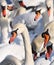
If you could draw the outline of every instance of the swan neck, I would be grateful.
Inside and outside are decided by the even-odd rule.
[[[24,42],[25,49],[25,65],[34,65],[32,54],[31,45],[29,35],[28,31],[26,27],[23,28],[25,28],[23,33],[22,34],[24,38],[24,39],[25,44]]]
[[[46,11],[42,14],[43,18],[43,21],[44,27],[49,23],[49,19],[47,11]]]
[[[51,0],[51,11],[49,19],[50,23],[53,19],[53,0]]]

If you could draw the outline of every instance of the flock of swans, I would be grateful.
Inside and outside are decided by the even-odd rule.
[[[51,0],[48,0],[47,2],[47,6],[50,7],[51,11],[50,13],[50,17],[48,17],[48,11],[45,5],[38,3],[40,4],[37,8],[35,7],[35,11],[32,12],[32,8],[27,12],[25,8],[19,6],[19,8],[16,8],[14,7],[13,11],[11,11],[7,10],[7,6],[6,2],[2,0],[1,3],[1,5],[6,6],[6,10],[6,14],[4,14],[2,15],[1,13],[1,17],[0,21],[2,22],[1,25],[3,37],[2,40],[3,40],[2,43],[6,42],[4,43],[6,44],[1,44],[0,47],[0,53],[1,51],[0,56],[0,64],[3,65],[2,63],[6,60],[4,59],[7,59],[14,62],[16,65],[34,65],[33,57],[32,52],[31,42],[32,42],[32,46],[35,42],[35,47],[33,45],[33,48],[37,53],[37,57],[39,52],[40,53],[41,53],[43,48],[43,44],[41,43],[44,43],[44,40],[41,36],[41,34],[44,30],[44,32],[48,29],[50,30],[48,31],[50,35],[50,40],[49,40],[53,45],[54,43],[53,44],[54,40],[54,35],[52,35],[54,32],[54,25],[53,27],[54,23],[52,20],[53,20],[53,6],[51,2],[50,4]],[[19,46],[13,42],[18,35],[22,37],[23,40],[21,41],[24,41],[20,43],[23,43],[24,46],[19,47],[21,46]],[[27,27],[29,28],[30,26],[30,28],[34,26],[36,29],[34,30],[36,34],[35,35],[34,37],[36,38],[34,39],[33,37],[32,41],[30,40],[31,38],[29,33]],[[9,27],[8,26],[10,23],[10,21],[13,21],[12,24],[11,32],[12,30],[11,35],[11,36],[8,40],[7,36],[8,38],[8,31]],[[38,9],[40,14],[38,21],[36,18],[35,22],[37,23],[34,23],[34,19],[36,15],[35,12],[37,12]],[[29,2],[29,4],[30,6],[32,2],[32,6],[37,6],[36,5],[36,3],[34,4],[32,0],[28,0],[30,1],[26,3],[24,0],[24,4],[25,2],[27,6]],[[13,0],[16,7],[17,7],[18,3],[17,4],[17,0]],[[21,57],[23,58],[19,58],[19,53],[20,55],[22,51],[22,49],[24,53],[22,53]],[[35,37],[37,34],[39,36]],[[5,8],[1,7],[1,8],[5,9]],[[18,40],[17,43],[19,43]],[[24,61],[21,60],[25,59],[24,60]],[[30,25],[31,22],[31,27]],[[22,56],[24,55],[25,57]],[[5,20],[5,24],[4,22]],[[33,24],[32,22],[33,20]],[[9,41],[9,45],[8,43]],[[44,50],[45,52],[45,49]]]

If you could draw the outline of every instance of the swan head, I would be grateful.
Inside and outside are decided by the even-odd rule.
[[[43,32],[43,33],[39,35],[33,40],[32,45],[34,52],[35,50],[37,54],[38,53],[40,49],[42,44],[44,43],[43,47],[44,48],[40,51],[43,52],[43,49],[45,51],[44,47],[45,48],[47,44],[50,39],[50,34],[49,36],[48,28],[47,30]],[[34,46],[35,44],[35,48]]]
[[[44,6],[42,2],[39,6],[38,5],[35,11],[36,14],[34,20],[38,20],[41,15],[47,10],[45,6],[45,4]]]
[[[11,36],[9,42],[9,44],[14,41],[17,36],[17,32],[18,28],[17,29],[11,32]]]
[[[14,11],[16,8],[13,3],[9,4],[8,5],[6,1],[2,1],[1,4],[1,11],[2,9],[1,13],[2,17],[9,17],[11,15],[12,11]]]
[[[25,25],[21,23],[16,24],[13,28],[13,32],[12,30],[11,35],[9,43],[13,42],[15,40],[16,36],[24,32],[22,31],[25,31]]]
[[[51,9],[52,8],[47,6],[48,17],[49,16],[50,16]]]
[[[6,5],[7,5],[6,1],[2,1],[1,4],[1,8],[3,17],[7,16],[6,15]]]
[[[50,36],[48,28],[46,31],[42,33],[42,38],[46,39],[44,41],[44,48],[50,39]]]
[[[51,0],[46,0],[46,4],[48,15],[49,16],[50,16],[51,8]]]
[[[1,4],[2,13],[4,18],[6,15],[6,13],[5,6],[2,6]]]
[[[35,13],[36,14],[34,20],[34,21],[39,19],[39,18],[41,14],[40,11],[41,13],[41,8],[40,10],[36,10]]]

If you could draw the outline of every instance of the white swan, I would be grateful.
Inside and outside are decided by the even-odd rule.
[[[44,39],[42,40],[41,35],[38,35],[38,37],[36,39],[34,39],[34,43],[35,45],[33,45],[33,43],[32,43],[32,46],[34,46],[34,51],[36,49],[36,51],[38,53],[37,55],[39,56],[39,53],[38,52],[42,52],[47,49],[46,48],[43,48],[44,43],[43,42]],[[48,28],[46,26],[49,25],[49,18],[48,18],[47,12],[45,10],[42,5],[42,12],[44,12],[44,13],[42,13],[42,16],[43,16],[43,23],[42,24],[44,24],[44,28]],[[49,26],[49,28],[51,27]],[[38,39],[40,39],[38,40]],[[38,44],[38,43],[40,43]],[[51,31],[52,32],[52,31]],[[53,39],[52,40],[53,40]],[[40,40],[40,41],[39,40]],[[37,42],[37,43],[36,43]],[[41,45],[42,44],[42,45]],[[43,49],[42,48],[43,48]]]
[[[32,44],[35,44],[33,46],[35,45],[35,48],[34,47],[32,48],[37,49],[35,50],[38,54],[38,52],[41,52],[47,49],[44,49],[43,45],[44,47],[44,40],[41,35],[41,33],[38,37],[37,35],[37,38],[34,39]],[[53,21],[48,24],[46,26],[44,31],[46,31],[48,28],[49,30],[48,32],[50,36],[50,40],[49,40],[53,45],[54,43],[54,35],[52,35],[54,32],[54,21]],[[50,45],[50,44],[49,43],[49,45]]]
[[[29,38],[29,34],[27,29],[26,26],[24,24],[21,24],[20,23],[14,26],[14,28],[13,28],[14,30],[19,29],[17,30],[17,36],[18,34],[22,33],[24,40],[25,43],[24,43],[24,46],[25,46],[25,57],[27,58],[25,59],[25,65],[34,65],[34,62],[33,62],[32,51],[31,51],[30,38]],[[18,45],[15,44],[6,45],[6,46],[4,46],[4,47],[0,48],[0,52],[1,52],[0,54],[0,63],[3,59],[5,59],[6,56],[11,55],[15,57],[18,58],[18,54],[19,52],[16,51],[21,50],[18,48]],[[7,51],[7,50],[9,50]],[[1,51],[2,51],[2,52]],[[16,55],[17,54],[17,55]]]
[[[3,5],[5,7],[3,7],[5,11],[5,18],[9,17],[9,16],[14,17],[16,15],[12,13],[15,13],[15,9],[13,7],[13,11],[11,7],[15,6],[14,5],[13,3],[9,4],[6,4],[8,3],[4,0],[5,1],[1,0],[0,4],[1,3],[0,7],[1,5],[1,10]],[[2,10],[1,12],[1,16],[2,18],[4,14],[4,10],[2,14]],[[9,14],[8,15],[8,13],[9,13]],[[11,16],[11,15],[12,15],[13,16]]]
[[[1,12],[0,23],[0,24],[3,37],[2,35],[2,41],[0,42],[4,43],[8,43],[8,38],[7,40],[8,36],[8,33],[10,25],[9,26],[11,19],[12,21],[13,17],[15,17],[16,12],[14,8],[14,6],[12,11],[10,11],[12,10],[8,8],[13,6],[15,5],[13,3],[11,4],[6,4],[8,3],[4,0],[2,0],[0,1],[1,5],[0,4],[1,8]],[[5,20],[5,24],[4,22]]]
[[[25,10],[27,9],[22,6],[21,7],[18,1],[19,0],[13,0],[14,3],[17,8],[16,16],[21,15],[23,14],[31,11],[31,9],[27,10]]]
[[[36,35],[40,34],[40,32],[39,31],[41,31],[42,32],[43,31],[43,27],[44,27],[43,19],[42,19],[42,14],[38,15],[39,16],[38,19],[34,20],[36,15],[35,12],[29,12],[29,13],[26,13],[22,15],[17,16],[14,19],[12,23],[12,26],[14,26],[16,24],[20,22],[20,23],[24,23],[28,27],[28,29],[34,29],[28,32],[30,33],[30,36],[32,36],[33,35],[33,38],[31,39],[31,42],[35,36]],[[33,34],[33,30],[35,34]],[[42,9],[41,7],[40,9]],[[37,11],[39,11],[38,9]],[[45,8],[44,8],[43,11]],[[47,16],[47,13],[46,16]],[[36,31],[39,30],[39,31]],[[42,11],[42,10],[41,10]],[[43,13],[43,12],[42,12]]]
[[[14,65],[22,65],[23,61],[18,60],[16,57],[10,55],[6,57],[0,64],[1,65],[9,65],[7,64],[11,65],[9,64]]]
[[[49,21],[50,23],[53,19],[53,0],[46,0],[47,7],[51,9],[48,10],[50,15],[49,17]]]
[[[34,6],[37,6],[41,3],[45,3],[45,0],[40,1],[42,0],[35,1],[37,0],[13,0],[13,1],[15,5],[18,9],[18,10],[17,14],[21,15],[22,14],[30,12]],[[22,1],[26,7],[30,7],[29,8],[29,9],[24,8],[24,7],[19,5],[19,1]],[[33,7],[30,8],[31,5]]]

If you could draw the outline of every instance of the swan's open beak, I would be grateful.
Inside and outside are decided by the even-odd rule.
[[[37,11],[36,10],[36,14],[34,20],[34,21],[38,20],[41,14],[40,11],[41,10]]]
[[[17,35],[17,33],[16,32],[12,32],[12,36],[10,37],[9,44],[14,41]]]
[[[3,17],[6,17],[6,10],[5,6],[1,6],[2,12]]]

